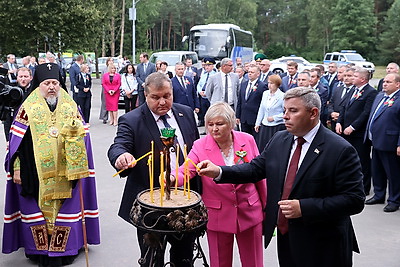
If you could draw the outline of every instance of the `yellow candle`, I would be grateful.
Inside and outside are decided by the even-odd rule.
[[[151,141],[151,163],[150,180],[150,190],[151,202],[154,203],[153,195],[154,185],[154,141]]]
[[[174,191],[176,196],[177,194],[178,181],[179,173],[179,148],[180,148],[178,143],[176,146],[176,167],[175,174],[176,172],[175,179],[175,189]]]
[[[153,194],[153,183],[152,170],[151,172],[152,167],[152,163],[153,159],[152,160],[152,155],[150,155],[148,159],[148,164],[147,162],[149,171],[150,187],[150,197],[151,203],[154,203]]]
[[[184,146],[183,153],[185,166],[184,169],[184,195],[186,195],[187,183],[188,183],[187,170],[188,166],[187,161],[187,146],[185,143]]]
[[[163,152],[160,152],[160,184],[161,190],[160,205],[163,206],[164,189],[164,156]]]
[[[190,180],[189,165],[188,167],[189,163],[189,158],[186,159],[188,159],[187,162],[187,187],[188,195],[188,199],[190,199]]]

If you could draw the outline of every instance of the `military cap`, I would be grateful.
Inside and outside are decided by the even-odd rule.
[[[254,60],[258,62],[263,60],[268,58],[267,57],[267,56],[261,53],[259,53],[254,56]]]
[[[204,58],[203,60],[204,64],[209,65],[215,65],[216,63],[214,59],[212,58]]]

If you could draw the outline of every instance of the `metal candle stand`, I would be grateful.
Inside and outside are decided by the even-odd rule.
[[[140,265],[146,264],[146,259],[149,255],[150,261],[149,266],[159,267],[160,266],[176,266],[171,262],[164,263],[164,256],[167,244],[167,237],[172,236],[178,240],[182,238],[184,234],[194,233],[196,237],[192,244],[194,248],[194,256],[191,262],[192,267],[197,259],[203,260],[203,266],[209,266],[205,255],[200,243],[199,237],[204,236],[208,219],[207,212],[201,197],[197,192],[191,191],[191,193],[197,197],[197,201],[190,204],[171,207],[158,206],[154,203],[143,202],[140,197],[151,190],[147,189],[139,193],[133,204],[130,214],[131,221],[134,226],[146,232],[143,242],[149,247],[144,256],[138,260]],[[164,147],[164,151],[166,163],[166,200],[170,199],[171,186],[171,182],[169,178],[171,170],[170,165],[170,151],[174,152],[176,149],[174,145],[175,135],[171,137],[161,137]],[[183,195],[183,190],[178,188],[178,195]]]

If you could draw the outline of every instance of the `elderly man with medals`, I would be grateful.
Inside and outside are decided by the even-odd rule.
[[[36,70],[34,78],[39,86],[27,98],[22,104],[15,117],[10,133],[10,142],[5,164],[7,175],[3,241],[2,252],[8,254],[24,246],[26,256],[32,260],[39,262],[39,266],[60,266],[72,263],[79,251],[84,245],[87,257],[87,244],[100,244],[98,212],[92,152],[89,133],[76,104],[64,90],[60,90],[58,65],[50,63],[39,65]]]

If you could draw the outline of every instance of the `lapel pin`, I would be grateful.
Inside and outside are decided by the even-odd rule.
[[[314,153],[319,154],[321,152],[316,148],[314,151]]]
[[[178,113],[178,116],[183,117],[183,114],[182,113]]]

